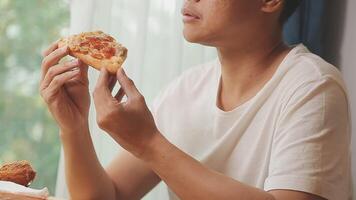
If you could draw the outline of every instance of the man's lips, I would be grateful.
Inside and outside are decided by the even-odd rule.
[[[185,7],[186,8],[183,8],[181,12],[183,16],[183,21],[186,22],[190,22],[195,21],[201,19],[200,15],[195,11]]]

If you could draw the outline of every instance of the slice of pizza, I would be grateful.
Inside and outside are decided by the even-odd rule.
[[[114,38],[107,34],[101,31],[95,31],[93,32],[85,32],[75,35],[70,36],[62,39],[58,42],[58,47],[68,46],[70,55],[77,58],[86,64],[95,68],[99,70],[104,67],[112,74],[116,74],[117,71],[122,65],[126,59],[128,50],[121,44],[117,42]]]

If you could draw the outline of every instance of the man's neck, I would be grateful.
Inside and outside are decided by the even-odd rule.
[[[221,71],[222,75],[218,103],[221,108],[229,110],[241,104],[250,98],[253,97],[272,76],[288,49],[288,48],[283,42],[281,35],[276,34],[275,36],[271,37],[270,36],[260,37],[257,39],[251,40],[247,43],[243,41],[234,45],[229,44],[229,47],[221,47],[217,48],[219,57],[221,64]]]

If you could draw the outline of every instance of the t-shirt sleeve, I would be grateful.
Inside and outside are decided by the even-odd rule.
[[[269,175],[265,182],[264,189],[267,191],[280,189],[300,191],[320,196],[330,200],[348,200],[350,192],[350,135],[348,103],[344,89],[333,79],[324,77],[319,79],[302,84],[296,89],[286,103],[282,110],[273,139],[272,150],[269,168]]]

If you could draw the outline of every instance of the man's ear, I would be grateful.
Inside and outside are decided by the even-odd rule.
[[[263,12],[272,13],[278,11],[282,9],[284,5],[284,1],[286,0],[260,0],[262,1],[262,5],[261,9]]]

